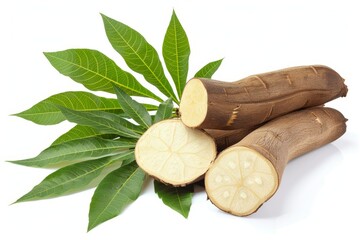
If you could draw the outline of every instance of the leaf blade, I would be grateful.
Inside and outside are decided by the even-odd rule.
[[[120,136],[131,138],[138,138],[141,136],[135,132],[131,129],[124,126],[129,125],[133,125],[120,117],[113,114],[99,111],[95,112],[81,112],[61,107],[59,108],[69,121],[82,125],[92,127],[102,133],[107,134],[116,134]]]
[[[31,121],[38,124],[45,125],[50,125],[59,123],[65,120],[65,117],[57,107],[57,106],[61,106],[69,108],[73,110],[84,111],[100,110],[109,112],[118,113],[122,112],[121,108],[116,99],[105,98],[97,96],[91,93],[80,91],[69,91],[53,95],[41,101],[30,108],[22,112],[15,114],[14,115]]]
[[[87,88],[94,91],[103,91],[113,93],[113,89],[112,85],[114,84],[124,89],[129,95],[148,97],[162,102],[161,98],[160,98],[140,84],[133,75],[123,70],[115,64],[115,62],[97,50],[87,49],[69,49],[64,51],[52,52],[46,52],[44,54],[54,68],[55,68],[62,74],[69,77],[75,81],[83,85]]]
[[[167,185],[155,180],[154,183],[154,188],[160,199],[162,199],[163,203],[174,210],[179,213],[184,217],[187,218],[190,211],[192,201],[193,191],[194,193],[193,185],[189,185],[185,187],[175,187]]]
[[[154,119],[153,123],[156,123],[162,120],[167,119],[171,117],[173,112],[173,103],[171,98],[168,99],[159,105],[158,111],[157,111],[155,116]]]
[[[134,71],[143,75],[146,81],[147,81],[156,87],[165,95],[172,98],[177,101],[176,97],[169,82],[165,76],[163,68],[158,55],[154,47],[149,44],[141,34],[128,26],[111,18],[101,14],[108,39],[113,47],[123,58],[128,66]]]
[[[134,100],[122,90],[118,87],[114,86],[118,101],[120,105],[123,109],[126,114],[127,114],[134,120],[138,123],[145,128],[149,128],[151,124],[152,120],[150,115],[144,106]]]
[[[201,78],[211,78],[213,74],[217,71],[221,64],[223,60],[224,59],[220,59],[215,61],[214,61],[207,64],[198,71],[194,76],[194,77]]]
[[[112,172],[106,176],[96,189],[92,198],[90,205],[88,231],[89,231],[98,225],[120,214],[124,208],[132,202],[136,200],[140,193],[145,179],[145,173],[139,168],[135,162],[133,162]]]
[[[51,145],[56,145],[70,141],[75,140],[84,139],[92,137],[96,137],[108,139],[112,139],[116,137],[118,135],[110,134],[104,134],[91,127],[79,125],[76,125],[68,131],[60,136],[55,140],[53,142]]]
[[[65,166],[79,162],[96,159],[103,157],[114,155],[114,154],[129,148],[134,148],[136,143],[128,139],[110,140],[93,137],[85,139],[75,140],[52,146],[44,150],[39,154],[35,157],[27,159],[21,160],[10,161],[10,162],[21,165],[34,167],[45,168],[57,167],[60,165]]]
[[[173,11],[171,19],[166,32],[163,44],[163,55],[166,66],[175,84],[179,98],[181,99],[182,93],[186,82],[188,71],[188,65],[190,53],[190,47],[188,39],[185,31],[176,15],[175,11]]]
[[[30,191],[18,199],[15,203],[38,200],[57,197],[84,190],[92,185],[94,181],[98,182],[108,173],[115,168],[120,167],[123,160],[134,157],[133,150],[129,150],[123,152],[118,155],[107,157],[100,159],[87,161],[78,163],[61,168],[50,174]]]

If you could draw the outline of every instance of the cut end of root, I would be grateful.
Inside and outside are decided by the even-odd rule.
[[[266,201],[273,195],[278,187],[278,176],[273,166],[270,161],[256,151],[245,147],[238,146],[232,147],[222,152],[218,157],[205,175],[205,187],[209,198],[213,204],[223,211],[239,216],[245,216],[253,213]]]
[[[184,124],[189,127],[198,127],[205,119],[207,112],[208,99],[207,92],[201,80],[197,79],[191,79],[186,85],[184,89],[180,104],[179,110],[181,115],[181,118]]]
[[[192,182],[204,175],[216,156],[216,148],[214,140],[207,134],[200,130],[190,128],[186,126],[179,119],[163,120],[150,127],[137,142],[135,150],[135,155],[136,161],[141,168],[150,175],[163,182],[169,184],[176,186],[183,186]]]

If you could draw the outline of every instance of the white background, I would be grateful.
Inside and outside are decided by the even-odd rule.
[[[1,95],[0,120],[0,239],[126,239],[130,238],[163,239],[206,238],[216,239],[286,239],[325,238],[359,239],[360,192],[359,183],[359,151],[360,121],[359,114],[360,48],[360,13],[355,1],[318,1],[314,0],[284,1],[171,0],[133,0],[129,1],[111,0],[106,1],[76,0],[49,1],[31,0],[13,0],[0,2],[0,57]],[[335,142],[295,160],[288,165],[277,193],[255,214],[249,217],[241,218],[222,213],[207,200],[205,193],[201,190],[195,194],[191,211],[187,220],[162,204],[155,194],[151,182],[146,186],[141,196],[119,216],[86,233],[88,208],[93,190],[55,199],[9,205],[43,179],[51,171],[14,165],[4,161],[32,157],[48,146],[56,137],[70,128],[70,124],[45,127],[9,115],[26,109],[53,94],[70,90],[83,90],[82,86],[59,74],[47,61],[41,52],[62,50],[70,48],[90,48],[99,50],[113,59],[123,68],[127,69],[121,57],[113,50],[104,33],[100,12],[125,23],[141,32],[160,53],[164,34],[174,8],[187,33],[192,47],[189,75],[193,74],[208,61],[225,57],[220,70],[214,75],[215,79],[232,81],[257,73],[298,65],[321,64],[328,65],[340,73],[349,87],[348,96],[327,104],[342,111],[349,120],[347,133]]]

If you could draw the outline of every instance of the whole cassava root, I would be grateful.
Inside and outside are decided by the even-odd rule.
[[[317,106],[339,97],[346,96],[347,91],[347,87],[344,83],[344,79],[336,72],[328,67],[319,65],[288,68],[271,72],[250,76],[235,82],[224,82],[213,80],[195,78],[190,80],[185,87],[181,100],[179,109],[183,123],[188,126],[204,129],[232,129],[247,128],[259,125],[277,117],[299,109]]]
[[[209,130],[205,131],[196,129],[189,128],[182,123],[180,119],[172,119],[170,120],[164,120],[155,124],[148,129],[139,140],[136,145],[135,152],[135,158],[139,166],[150,175],[162,182],[176,186],[184,186],[202,178],[205,173],[216,156],[217,152],[239,141],[249,133],[253,129],[244,129],[221,131],[223,130]]]
[[[280,183],[283,172],[286,165],[290,160],[305,153],[320,147],[335,140],[344,134],[346,130],[346,120],[342,114],[334,109],[322,107],[317,107],[298,111],[282,116],[271,121],[258,128],[249,134],[238,143],[221,152],[207,172],[205,176],[205,186],[208,196],[212,203],[222,210],[238,216],[245,216],[253,213],[276,192]]]

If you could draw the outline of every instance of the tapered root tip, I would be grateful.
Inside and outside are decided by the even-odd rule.
[[[198,127],[205,119],[207,112],[208,98],[206,89],[200,79],[195,79],[190,80],[186,85],[184,89],[180,104],[179,113],[180,111],[181,118],[184,124],[189,127]]]
[[[150,127],[137,142],[135,150],[135,155],[136,161],[141,168],[150,175],[162,182],[176,186],[183,186],[197,180],[204,175],[216,156],[216,148],[214,140],[208,134],[203,131],[187,127],[178,119],[171,119],[162,121]]]
[[[232,147],[222,152],[218,157],[205,175],[205,186],[207,194],[212,203],[220,209],[231,214],[239,216],[245,216],[253,213],[267,200],[273,195],[278,187],[278,176],[271,162],[254,150],[244,147],[236,146],[238,147]]]

